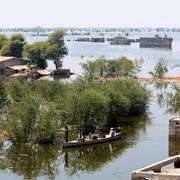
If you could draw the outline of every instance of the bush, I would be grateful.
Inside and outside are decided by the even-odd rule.
[[[69,84],[64,84],[57,81],[32,81],[32,82],[21,80],[14,80],[6,84],[6,88],[12,104],[9,108],[10,113],[7,119],[7,129],[12,135],[12,140],[17,143],[32,142],[44,142],[52,143],[58,139],[58,130],[66,125],[78,128],[83,128],[88,131],[107,126],[121,122],[122,118],[128,116],[145,114],[148,107],[149,92],[139,83],[132,80],[117,80],[106,82],[107,83],[96,81],[86,81],[86,79],[81,78]]]

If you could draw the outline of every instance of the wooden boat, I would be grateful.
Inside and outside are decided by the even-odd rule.
[[[70,148],[84,146],[98,144],[107,142],[116,140],[120,138],[121,136],[121,134],[120,133],[116,133],[113,137],[111,137],[108,135],[107,134],[105,138],[90,139],[83,141],[75,141],[77,140],[73,141],[70,141],[66,143],[65,142],[62,146],[62,148]]]

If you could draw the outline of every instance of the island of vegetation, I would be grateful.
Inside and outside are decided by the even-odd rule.
[[[102,130],[112,126],[127,125],[126,117],[137,116],[146,116],[149,99],[149,91],[140,83],[136,81],[127,79],[121,80],[115,80],[105,83],[101,81],[98,81],[85,75],[84,77],[80,77],[76,80],[68,84],[57,81],[29,81],[22,79],[12,79],[11,81],[7,82],[0,81],[0,86],[1,132],[6,131],[9,135],[9,139],[14,143],[20,144],[29,142],[40,143],[52,143],[64,140],[60,136],[60,129],[68,125],[73,130],[77,131],[77,129],[82,128],[87,132],[92,132],[96,129],[100,129]],[[131,73],[124,72],[126,76]]]

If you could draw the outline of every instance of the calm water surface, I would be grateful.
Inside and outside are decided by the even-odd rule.
[[[153,97],[152,98],[149,110],[150,112],[147,118],[142,117],[127,119],[130,125],[121,130],[126,134],[122,139],[109,144],[98,145],[96,146],[77,149],[73,149],[63,152],[60,145],[56,146],[48,145],[41,146],[37,145],[31,145],[19,147],[8,144],[1,148],[0,171],[0,175],[2,179],[74,179],[72,180],[81,179],[91,180],[93,179],[118,180],[116,179],[126,180],[130,179],[130,175],[132,171],[154,162],[167,158],[169,154],[173,155],[179,151],[180,143],[171,142],[172,148],[169,149],[168,134],[168,121],[172,116],[166,112],[166,109],[163,104],[161,99],[162,95],[171,90],[170,86],[166,89],[155,89],[154,85],[148,85],[148,87],[152,92]],[[175,150],[173,146],[177,148]],[[131,123],[134,122],[138,123]]]
[[[129,119],[129,127],[124,128],[123,130],[126,134],[122,139],[110,144],[101,145],[90,147],[83,149],[76,149],[72,151],[62,152],[61,146],[41,146],[35,145],[20,147],[12,146],[7,143],[0,151],[0,175],[1,179],[56,179],[90,180],[94,179],[115,180],[128,180],[132,171],[163,159],[178,152],[179,144],[172,141],[169,149],[168,134],[168,120],[174,116],[167,112],[167,108],[163,105],[162,96],[167,92],[172,91],[170,86],[166,89],[158,89],[153,85],[148,85],[148,87],[152,92],[152,97],[149,109],[149,114],[147,118],[139,117],[134,119],[137,119],[137,123],[132,123],[132,119]],[[107,43],[99,43],[95,44],[91,43],[83,43],[70,41],[66,41],[69,50],[69,54],[65,59],[64,64],[65,68],[69,68],[77,74],[82,74],[82,70],[79,64],[88,60],[92,60],[97,57],[104,56],[111,58],[115,57],[119,57],[123,55],[133,58],[143,58],[145,62],[143,66],[142,75],[148,76],[148,73],[152,68],[159,58],[167,58],[170,67],[180,62],[180,33],[172,33],[174,41],[172,50],[152,49],[139,49],[137,42],[131,46],[111,46]],[[40,39],[37,37],[31,37],[30,35],[25,35],[30,43]],[[173,69],[168,73],[171,75],[179,75],[179,68]],[[54,67],[52,62],[49,62],[49,69],[53,69]],[[142,35],[136,34],[132,34],[132,37],[137,37]],[[77,38],[69,36],[65,39]],[[153,34],[149,32],[148,36],[152,36]],[[47,37],[41,37],[42,40]]]

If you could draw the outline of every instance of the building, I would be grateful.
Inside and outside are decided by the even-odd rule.
[[[90,38],[79,38],[74,41],[83,42],[90,42]]]
[[[4,71],[7,67],[13,66],[26,65],[28,64],[28,60],[25,60],[21,58],[11,57],[4,56],[0,56],[0,71]]]
[[[91,38],[91,42],[105,42],[105,38]]]
[[[131,41],[127,39],[122,39],[118,40],[110,41],[110,45],[130,45],[131,43]]]
[[[140,45],[140,47],[145,47],[143,48],[150,47],[152,48],[153,47],[168,48],[171,48],[172,46],[172,44],[173,38],[168,38],[167,36],[163,37],[161,37],[157,35],[154,37],[142,37],[139,39]]]
[[[24,74],[28,74],[30,70],[28,65],[19,65],[15,66],[10,66],[6,67],[6,70],[5,68],[6,75],[21,74],[19,75]]]

